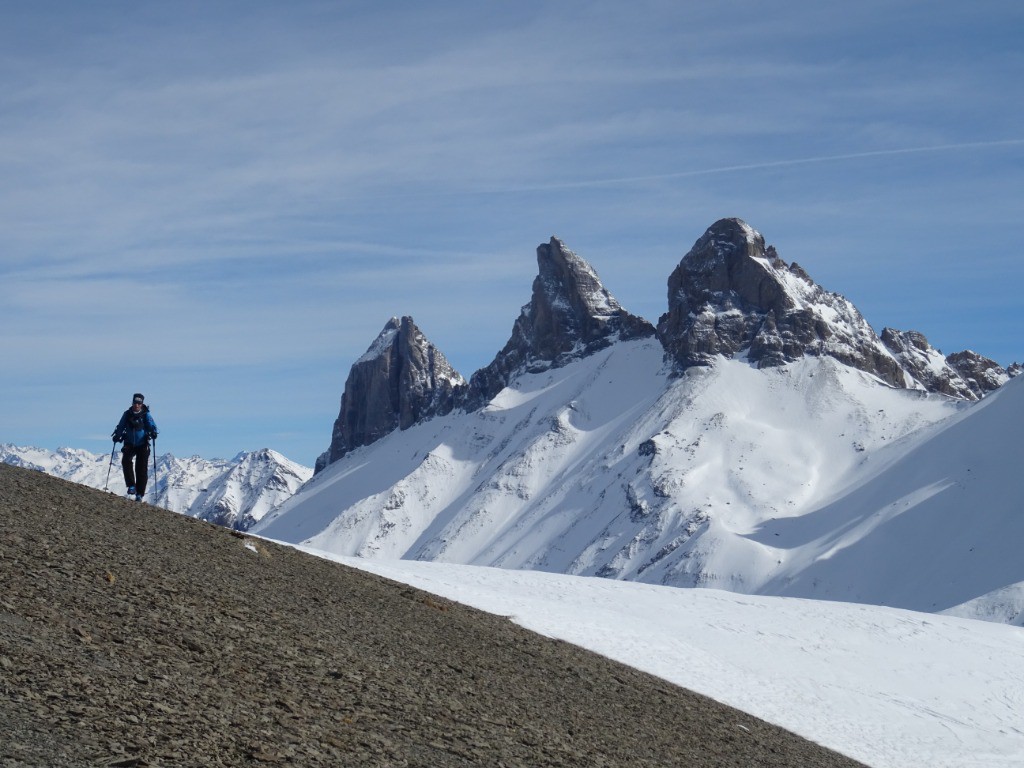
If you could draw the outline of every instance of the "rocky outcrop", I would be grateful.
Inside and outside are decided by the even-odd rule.
[[[946,358],[950,366],[954,368],[974,393],[979,398],[1003,385],[1012,377],[1010,373],[994,361],[970,350],[959,352],[951,354]]]
[[[524,306],[513,327],[511,338],[490,364],[472,375],[467,408],[471,409],[482,406],[507,385],[513,375],[521,371],[534,372],[560,366],[608,346],[615,341],[654,336],[655,330],[649,322],[626,311],[604,287],[590,264],[567,248],[561,240],[552,236],[550,242],[537,247],[538,275],[534,281],[531,302]]]
[[[355,448],[369,444],[397,429],[406,429],[414,424],[434,416],[447,414],[454,409],[464,394],[466,381],[450,364],[438,348],[429,342],[410,317],[390,319],[368,350],[351,368],[341,401],[340,414],[335,422],[329,449],[317,459],[315,471],[320,471]]]
[[[694,245],[671,275],[668,282],[668,312],[659,319],[658,334],[670,359],[681,369],[709,364],[719,355],[730,357],[743,354],[758,367],[780,366],[806,355],[827,355],[853,367],[872,373],[895,387],[908,386],[905,373],[856,308],[842,296],[821,289],[798,264],[789,265],[780,258],[773,247],[766,247],[763,236],[740,219],[732,218],[716,221]]]
[[[983,394],[974,387],[950,364],[942,353],[931,346],[924,335],[916,331],[901,331],[886,327],[881,334],[881,340],[912,378],[928,391],[939,393],[967,400],[976,400]]]

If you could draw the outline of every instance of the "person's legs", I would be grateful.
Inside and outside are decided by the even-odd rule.
[[[135,457],[136,495],[141,497],[145,495],[146,488],[148,481],[148,465],[150,454],[150,446],[146,444],[135,449]]]
[[[133,456],[136,449],[126,446],[122,452],[122,467],[126,488],[132,488],[136,486],[135,474],[133,470]]]

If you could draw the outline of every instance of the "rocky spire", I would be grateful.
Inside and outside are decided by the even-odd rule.
[[[604,287],[590,264],[567,248],[558,238],[552,237],[550,241],[537,247],[538,274],[534,281],[531,302],[524,306],[513,327],[511,338],[491,364],[475,373],[471,378],[468,408],[475,408],[487,402],[503,388],[518,371],[537,371],[560,366],[608,346],[615,341],[654,336],[654,328],[649,322],[626,311]]]
[[[771,246],[766,247],[763,236],[740,219],[730,218],[717,221],[700,237],[668,279],[668,312],[659,319],[658,333],[669,357],[681,368],[709,364],[718,354],[729,357],[742,354],[759,367],[779,366],[805,355],[828,355],[854,367],[873,373],[893,386],[904,387],[909,383],[903,370],[852,303],[841,296],[821,289],[798,264],[787,265]]]
[[[420,421],[450,412],[464,394],[466,382],[441,353],[424,335],[410,317],[392,317],[365,354],[353,364],[346,382],[338,418],[335,422],[329,449],[317,459],[315,471],[321,470],[355,448],[372,443],[396,429],[405,429]]]

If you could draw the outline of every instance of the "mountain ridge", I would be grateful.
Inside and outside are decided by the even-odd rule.
[[[739,218],[722,218],[707,229],[668,277],[668,311],[654,324],[625,310],[603,284],[592,266],[555,236],[537,247],[538,273],[533,283],[531,300],[515,320],[510,338],[492,361],[465,380],[409,317],[392,318],[362,357],[351,367],[329,447],[316,462],[317,473],[352,449],[370,443],[397,429],[459,409],[473,411],[483,407],[518,375],[560,366],[619,341],[655,337],[663,344],[665,359],[679,374],[690,367],[711,365],[716,357],[742,357],[758,368],[781,366],[805,356],[829,356],[875,376],[890,386],[934,392],[965,400],[977,400],[1021,371],[1019,363],[1006,368],[969,350],[945,356],[930,346],[922,333],[885,328],[879,336],[851,301],[818,285],[801,265],[785,262],[761,233]],[[430,366],[382,366],[381,360],[441,359],[439,376]],[[399,380],[391,370],[403,370]]]

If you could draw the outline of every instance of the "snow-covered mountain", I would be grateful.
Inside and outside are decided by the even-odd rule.
[[[169,453],[159,454],[156,468],[157,482],[155,487],[151,484],[146,497],[148,502],[177,512],[240,530],[246,530],[295,493],[298,488],[312,476],[312,469],[298,464],[269,449],[241,453],[231,460],[218,459],[210,460],[196,456],[180,459]],[[115,455],[112,468],[110,454],[97,455],[81,449],[63,448],[53,451],[37,448],[0,444],[0,461],[40,471],[78,483],[119,493],[125,493],[119,455]]]
[[[785,263],[756,230],[736,219],[725,219],[708,228],[669,278],[669,310],[654,327],[622,309],[585,262],[556,239],[538,249],[539,277],[504,349],[465,386],[454,387],[444,413],[394,426],[375,439],[335,455],[303,489],[253,529],[263,535],[342,555],[428,560],[548,571],[752,593],[808,594],[938,611],[1024,580],[1024,567],[1008,561],[1004,547],[1024,492],[1017,473],[998,474],[1000,450],[1012,455],[1002,433],[990,435],[991,421],[1020,430],[1015,391],[970,404],[1010,378],[1007,370],[970,352],[944,358],[919,334],[889,330],[881,339],[849,301],[816,285],[803,268]],[[988,487],[972,482],[956,503],[992,507],[982,526],[949,506],[931,514],[927,498],[953,499],[942,479],[921,469],[928,485],[900,486],[915,462],[936,466],[926,445],[952,429],[970,430],[977,424],[978,461],[991,463],[999,495],[978,495]],[[946,546],[932,564],[932,528],[952,536],[958,525],[970,532],[971,558]],[[377,339],[367,355],[400,360],[389,343]],[[373,398],[375,387],[364,379],[360,397]],[[1001,562],[979,572],[975,563]],[[867,509],[865,497],[882,505]]]

